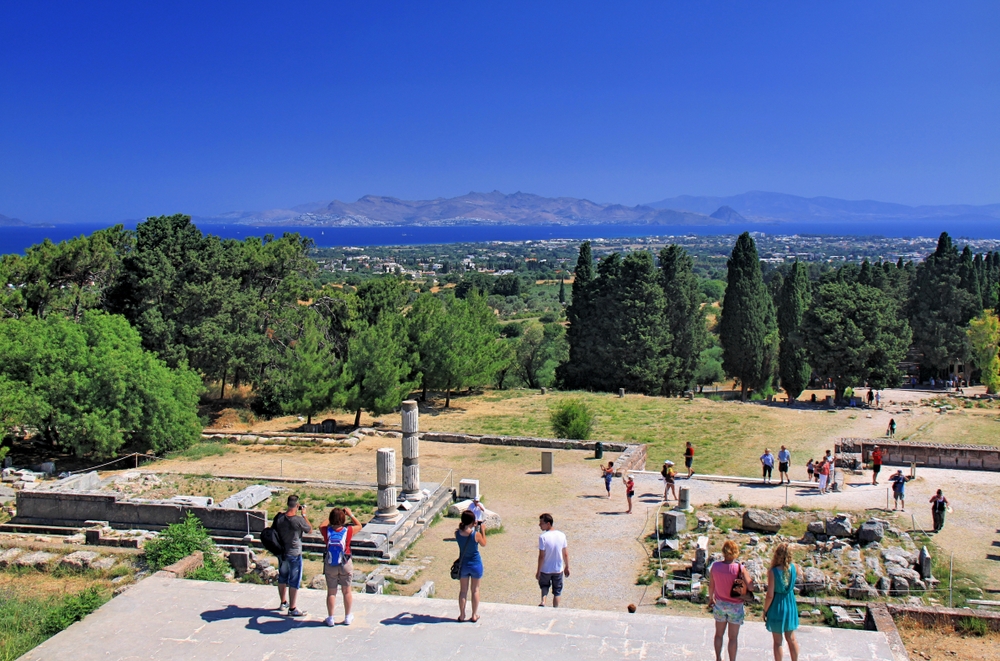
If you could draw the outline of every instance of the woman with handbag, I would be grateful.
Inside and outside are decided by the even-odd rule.
[[[483,565],[478,546],[486,546],[486,538],[481,526],[477,524],[475,514],[467,510],[461,513],[460,525],[456,532],[455,537],[460,550],[460,557],[453,563],[451,577],[460,581],[459,605],[460,615],[457,619],[460,623],[466,621],[465,614],[467,600],[471,586],[472,615],[470,621],[475,622],[479,620],[478,610],[480,599],[479,593],[480,581],[483,575]]]
[[[728,540],[723,544],[722,551],[725,560],[714,562],[709,569],[709,607],[713,613],[716,624],[714,642],[716,661],[722,661],[723,638],[728,629],[728,651],[729,661],[736,661],[738,646],[738,634],[745,617],[744,604],[745,599],[752,598],[752,581],[745,567],[736,561],[740,551],[735,541]]]
[[[932,505],[933,529],[935,533],[940,532],[945,523],[946,513],[950,510],[949,503],[942,490],[938,489],[935,495],[929,501]]]
[[[798,661],[799,648],[794,632],[799,627],[798,609],[795,598],[794,589],[798,570],[792,560],[792,555],[787,543],[781,543],[774,550],[768,576],[767,592],[764,604],[764,616],[767,630],[773,634],[773,652],[775,661],[782,661],[782,651],[783,637],[788,643],[791,661]]]

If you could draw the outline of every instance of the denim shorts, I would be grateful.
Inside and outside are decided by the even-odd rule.
[[[279,562],[278,581],[279,585],[286,585],[291,588],[298,589],[301,587],[301,581],[303,564],[301,554],[294,556],[282,556]]]
[[[725,622],[731,624],[741,625],[744,623],[745,613],[744,605],[741,603],[736,603],[721,601],[716,601],[712,611],[716,622]]]
[[[563,572],[553,573],[543,573],[540,574],[539,583],[543,596],[548,594],[550,587],[554,596],[557,597],[561,596],[563,585]]]

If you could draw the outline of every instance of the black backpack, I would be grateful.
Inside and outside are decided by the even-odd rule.
[[[262,531],[260,537],[261,542],[264,548],[275,556],[280,557],[284,555],[285,551],[281,538],[275,527],[280,517],[285,517],[285,513],[279,513],[274,518],[271,525]]]

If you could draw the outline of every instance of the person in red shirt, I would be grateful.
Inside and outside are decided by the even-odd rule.
[[[327,626],[334,626],[334,614],[338,585],[342,589],[345,614],[343,625],[350,625],[353,620],[351,612],[353,597],[351,586],[353,571],[353,565],[350,553],[352,536],[362,531],[362,525],[349,508],[337,508],[332,509],[329,519],[329,524],[321,526],[320,530],[327,550],[324,554],[324,574],[327,585],[327,604],[328,616],[324,622]],[[352,525],[346,526],[346,518],[350,518]]]
[[[871,456],[873,467],[873,474],[872,485],[879,485],[877,480],[883,461],[883,454],[879,447],[876,445],[873,449]]]
[[[690,442],[686,442],[686,446],[684,455],[685,459],[685,466],[688,470],[688,479],[690,479],[694,473],[693,468],[693,464],[694,450],[693,446]]]

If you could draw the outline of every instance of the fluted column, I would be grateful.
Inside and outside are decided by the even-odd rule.
[[[402,401],[401,413],[402,421],[403,493],[404,497],[411,499],[419,495],[420,491],[419,448],[419,442],[418,435],[419,431],[418,408],[417,402],[413,400]]]
[[[378,515],[387,516],[396,514],[398,510],[396,487],[396,469],[395,450],[391,448],[379,448],[377,454]]]

